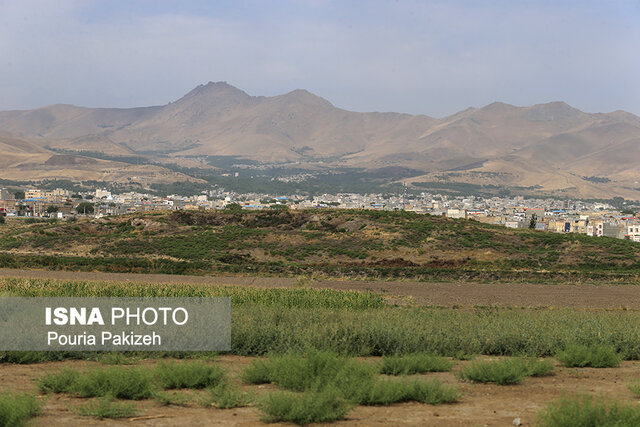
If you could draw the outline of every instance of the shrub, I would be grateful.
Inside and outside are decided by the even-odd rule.
[[[414,401],[436,404],[455,400],[458,394],[455,388],[442,386],[439,382],[380,380],[377,375],[377,369],[372,365],[328,352],[313,351],[300,355],[291,353],[281,356],[275,356],[266,361],[255,362],[242,373],[246,382],[258,383],[271,382],[289,390],[320,392],[329,389],[339,392],[341,396],[353,403],[367,405],[388,405],[395,402]]]
[[[627,387],[635,396],[640,397],[640,381],[635,381],[635,382],[628,384]]]
[[[263,360],[256,360],[252,361],[250,365],[242,371],[240,376],[242,381],[247,384],[263,384],[270,383],[271,381],[270,362]]]
[[[407,375],[430,372],[446,372],[451,370],[453,363],[446,358],[442,357],[425,354],[412,354],[404,356],[388,356],[383,358],[380,370],[382,374],[393,375]]]
[[[393,403],[413,401],[434,405],[453,402],[457,400],[459,396],[459,392],[455,387],[445,386],[436,380],[432,381],[425,381],[415,380],[411,381],[403,380],[388,379],[386,380],[379,380],[369,383],[362,383],[362,388],[358,390],[355,395],[352,390],[351,400],[362,405],[381,405],[385,406]]]
[[[78,371],[68,368],[64,368],[56,373],[49,373],[39,380],[38,384],[39,388],[42,392],[65,393],[71,392],[72,388],[79,376]]]
[[[500,385],[515,384],[519,384],[526,376],[544,376],[552,374],[554,370],[554,366],[553,361],[549,360],[524,359],[520,358],[514,358],[495,361],[475,361],[460,371],[457,375],[462,378],[470,381],[483,383],[492,382]]]
[[[41,407],[34,396],[23,394],[15,394],[5,393],[0,395],[0,427],[12,427],[24,425],[27,420],[39,414],[41,409]]]
[[[251,399],[250,395],[241,391],[235,386],[227,382],[223,382],[214,387],[208,388],[206,396],[202,402],[203,406],[209,407],[214,406],[221,409],[227,409],[246,406],[250,403]]]
[[[165,406],[171,405],[180,406],[184,406],[192,399],[188,396],[183,393],[174,391],[175,392],[162,392],[158,391],[153,394],[154,400]]]
[[[546,427],[571,427],[610,426],[628,427],[640,425],[640,407],[632,404],[626,404],[614,402],[610,403],[595,400],[592,396],[580,396],[582,397],[563,398],[551,403],[543,410],[539,414],[539,425]]]
[[[148,398],[152,396],[152,388],[151,375],[148,369],[138,368],[109,367],[107,368],[98,368],[87,371],[79,375],[70,387],[69,391],[82,397],[98,397],[111,396],[115,398],[137,400]]]
[[[552,375],[555,369],[554,361],[550,360],[543,360],[529,359],[527,363],[528,372],[527,373],[528,376],[539,377],[543,376]]]
[[[569,345],[564,351],[560,351],[556,356],[559,361],[566,367],[588,367],[601,368],[618,366],[622,358],[616,352],[614,348],[606,345],[601,345],[590,347],[579,345]]]
[[[300,425],[305,425],[310,423],[331,422],[342,418],[351,409],[352,405],[341,397],[337,391],[328,389],[321,392],[310,392],[300,393],[284,392],[270,393],[263,399],[258,402],[257,406],[264,414],[262,420],[269,423],[276,422],[291,422]]]
[[[475,382],[486,383],[491,382],[501,385],[514,384],[518,384],[527,376],[529,371],[526,362],[520,359],[505,359],[497,361],[475,361],[461,370],[457,375],[461,378]]]
[[[84,405],[76,408],[76,412],[80,415],[85,416],[89,416],[101,419],[109,418],[114,419],[122,418],[131,416],[135,414],[137,410],[135,404],[131,403],[117,402],[110,396],[106,396],[101,398],[91,401]]]
[[[224,375],[224,371],[219,366],[208,364],[198,361],[192,362],[184,362],[180,363],[170,362],[160,362],[154,372],[159,381],[161,386],[166,389],[180,389],[184,388],[195,389],[200,389],[218,384],[222,379]]]
[[[374,367],[349,358],[339,356],[334,353],[325,351],[310,351],[303,354],[290,353],[271,357],[265,366],[255,365],[254,372],[245,373],[245,378],[250,374],[254,375],[256,380],[267,379],[271,382],[287,389],[296,391],[313,390],[318,390],[329,384],[355,377],[374,378],[375,374]]]

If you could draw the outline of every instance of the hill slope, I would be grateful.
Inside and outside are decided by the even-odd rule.
[[[640,271],[640,244],[623,240],[510,229],[477,222],[401,212],[387,212],[360,210],[306,210],[302,211],[183,211],[143,214],[69,223],[64,222],[33,224],[12,220],[0,228],[0,267],[61,269],[184,274],[237,273],[275,275],[321,274],[331,277],[370,278],[421,278],[427,280],[496,280],[527,281],[568,280],[603,282],[620,280],[636,282]]]

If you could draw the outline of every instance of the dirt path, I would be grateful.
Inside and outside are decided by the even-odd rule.
[[[528,307],[545,306],[616,309],[622,308],[640,309],[640,287],[629,285],[590,285],[487,283],[446,283],[366,281],[324,281],[312,281],[311,286],[315,288],[327,288],[345,290],[367,290],[391,296],[408,297],[418,303],[445,307],[494,306],[517,306]],[[212,276],[188,276],[174,275],[82,272],[0,269],[0,277],[13,277],[70,280],[158,283],[177,283],[250,286],[263,287],[294,287],[297,281],[295,278]]]

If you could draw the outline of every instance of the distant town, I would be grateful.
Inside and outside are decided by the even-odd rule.
[[[66,189],[42,190],[35,188],[13,191],[3,187],[0,191],[0,217],[65,219],[80,217],[100,217],[158,210],[182,210],[231,209],[255,210],[270,209],[308,209],[317,208],[392,210],[403,210],[423,214],[438,215],[456,219],[469,219],[510,228],[532,229],[560,233],[579,233],[591,236],[624,239],[640,242],[640,221],[634,209],[621,208],[605,202],[592,202],[576,200],[536,199],[517,197],[500,197],[456,196],[429,193],[392,195],[340,193],[309,197],[301,195],[240,194],[222,189],[216,189],[190,196],[170,195],[165,197],[135,192],[116,194],[104,189],[81,192],[72,192]]]

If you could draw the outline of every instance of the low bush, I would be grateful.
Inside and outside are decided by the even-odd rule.
[[[368,383],[362,383],[362,388],[355,390],[351,390],[350,400],[361,405],[374,406],[380,405],[385,406],[394,403],[412,401],[434,405],[455,402],[459,397],[459,391],[454,387],[446,386],[437,380],[429,381],[412,380],[414,381],[390,379],[385,380],[378,380]]]
[[[618,366],[622,358],[612,346],[600,345],[591,347],[580,345],[570,345],[565,350],[557,353],[556,357],[565,367],[588,367],[601,368]]]
[[[114,419],[129,417],[135,415],[137,411],[135,404],[115,401],[112,396],[106,396],[101,398],[91,401],[84,405],[76,408],[76,412],[80,415],[85,416],[89,416],[101,419],[109,418]]]
[[[528,376],[537,377],[545,376],[553,374],[555,367],[553,360],[543,360],[529,359],[527,363],[528,372]]]
[[[179,363],[171,362],[160,362],[154,371],[154,373],[162,388],[167,389],[181,389],[185,388],[194,389],[200,389],[218,384],[224,376],[224,372],[219,366],[209,364],[199,361],[192,361]]]
[[[382,374],[393,375],[407,375],[430,372],[446,372],[451,370],[453,363],[446,358],[427,354],[411,354],[404,356],[387,356],[383,358],[380,370]]]
[[[280,356],[273,356],[267,361],[256,361],[243,372],[244,381],[252,384],[270,382],[290,390],[299,391],[321,392],[329,388],[339,392],[341,396],[355,404],[368,405],[386,405],[397,402],[410,401],[436,404],[454,401],[458,395],[456,388],[446,387],[437,382],[382,380],[378,378],[378,369],[373,365],[353,359],[339,356],[333,353],[312,351],[301,355],[291,353]]]
[[[351,378],[358,375],[368,378],[374,378],[375,370],[373,366],[358,362],[353,359],[339,356],[332,352],[320,351],[310,351],[304,354],[288,353],[283,355],[271,356],[267,361],[261,360],[255,361],[241,373],[241,377],[245,383],[254,384],[273,383],[287,389],[296,391],[313,390],[318,390],[329,384],[335,383],[337,378]]]
[[[73,386],[76,382],[79,376],[79,372],[68,367],[56,372],[47,374],[39,380],[38,384],[39,388],[42,392],[65,393],[71,392]]]
[[[264,398],[257,403],[257,407],[264,413],[262,420],[269,423],[276,422],[290,422],[299,425],[305,425],[311,423],[329,422],[341,419],[350,410],[352,406],[349,402],[342,398],[336,390],[327,389],[321,392],[306,392],[302,393],[282,392],[270,393]]]
[[[241,372],[240,377],[243,382],[247,384],[265,384],[271,382],[271,370],[269,361],[263,360],[253,360],[250,365]]]
[[[628,384],[627,387],[636,397],[640,397],[640,381],[635,381],[635,382]]]
[[[460,378],[474,382],[485,383],[491,382],[499,385],[518,384],[527,376],[542,376],[550,374],[554,370],[553,362],[549,361],[526,360],[518,358],[490,361],[475,361],[458,372],[457,374]]]
[[[70,369],[64,369],[58,372],[45,375],[39,382],[40,390],[45,391],[74,394],[83,397],[98,397],[111,396],[115,398],[137,400],[148,398],[152,395],[152,376],[149,370],[144,368],[133,368],[109,367],[91,369],[81,373]]]
[[[202,401],[202,405],[208,407],[214,406],[221,409],[227,409],[247,406],[252,400],[250,395],[241,391],[235,386],[227,382],[223,382],[214,387],[208,388],[206,395]]]
[[[608,402],[597,400],[591,395],[568,398],[563,398],[551,403],[543,410],[539,414],[538,424],[543,427],[589,427],[604,426],[631,427],[640,425],[640,407],[633,404],[613,402]]]
[[[178,406],[184,406],[191,401],[191,397],[181,392],[174,391],[170,392],[156,391],[153,395],[153,399],[165,406],[173,405]]]
[[[14,427],[23,425],[31,418],[39,414],[41,410],[41,406],[33,395],[21,394],[4,393],[0,395],[0,427]]]

